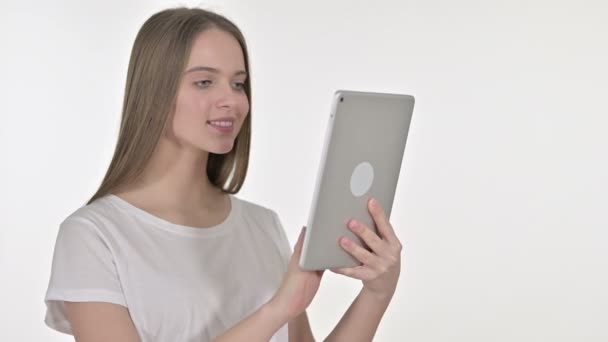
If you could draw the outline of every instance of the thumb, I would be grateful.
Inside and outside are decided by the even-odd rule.
[[[294,255],[296,255],[299,259],[299,257],[301,254],[306,227],[305,226],[302,228],[297,241],[294,247]]]

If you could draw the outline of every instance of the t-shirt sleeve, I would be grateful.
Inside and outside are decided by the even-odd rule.
[[[278,247],[282,257],[284,267],[284,271],[287,271],[289,263],[292,253],[292,249],[287,237],[283,226],[277,213],[273,211],[271,211],[274,223],[277,233],[277,241]]]
[[[126,304],[111,251],[97,227],[91,222],[85,219],[77,218],[67,218],[60,226],[55,246],[49,285],[45,298],[45,303],[47,308],[45,322],[50,328],[72,335],[72,330],[66,316],[64,302],[106,302],[126,306]]]

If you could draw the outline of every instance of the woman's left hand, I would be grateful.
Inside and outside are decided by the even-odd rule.
[[[380,298],[391,298],[395,291],[400,273],[402,245],[396,235],[392,226],[388,220],[383,209],[377,201],[373,199],[368,202],[368,208],[377,228],[378,234],[358,221],[352,220],[348,221],[348,227],[370,247],[371,252],[345,237],[341,237],[339,243],[344,249],[363,264],[355,267],[331,269],[330,271],[363,281],[363,289],[374,294]]]

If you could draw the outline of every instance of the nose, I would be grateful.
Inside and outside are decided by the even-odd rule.
[[[228,108],[226,109],[234,108],[237,102],[237,97],[239,96],[235,90],[232,87],[230,83],[223,83],[225,84],[218,88],[218,92],[217,96],[216,105],[220,108]]]

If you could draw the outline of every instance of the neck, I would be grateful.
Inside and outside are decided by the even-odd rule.
[[[210,182],[206,171],[209,153],[195,148],[187,148],[167,139],[161,138],[159,145],[138,181],[129,188],[128,192],[134,196],[149,202],[153,202],[155,206],[166,208],[179,208],[184,209],[209,208],[214,206],[222,195],[222,191],[216,187]]]

